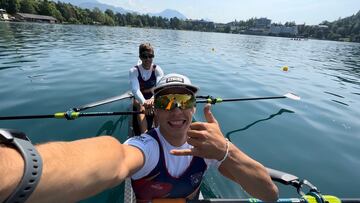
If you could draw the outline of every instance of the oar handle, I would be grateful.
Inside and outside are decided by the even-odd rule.
[[[272,180],[283,184],[286,185],[290,185],[296,188],[298,193],[303,196],[305,194],[302,190],[304,186],[307,186],[308,187],[310,192],[313,192],[320,195],[320,192],[313,184],[306,180],[305,179],[301,180],[298,177],[291,174],[287,173],[277,170],[269,168],[266,168]]]
[[[269,168],[266,168],[272,180],[279,182],[285,185],[292,185],[293,182],[299,182],[299,178],[291,174],[286,173],[281,171]]]

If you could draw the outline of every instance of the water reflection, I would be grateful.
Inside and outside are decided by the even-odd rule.
[[[348,104],[337,100],[330,100],[332,101],[345,106],[350,106]]]
[[[324,92],[324,93],[332,95],[337,97],[344,98],[343,96],[333,93],[325,91]]]
[[[126,115],[121,115],[118,120],[114,122],[115,121],[111,121],[111,120],[104,123],[97,132],[96,134],[97,136],[102,135],[113,135],[116,129],[119,128],[121,129],[123,125],[123,122],[126,121],[128,116]]]
[[[272,107],[271,112],[259,118],[249,118],[240,130],[238,124],[229,120],[228,116],[239,116],[237,112],[227,112],[216,119],[228,122],[228,129],[235,129],[226,135],[229,139],[237,132],[246,133],[254,129],[260,132],[268,129],[256,124],[270,119],[272,124],[283,126],[282,131],[304,141],[310,140],[315,144],[325,144],[335,151],[321,153],[310,145],[304,150],[321,158],[315,162],[307,156],[301,156],[297,150],[287,150],[282,161],[278,160],[278,166],[294,169],[293,173],[300,174],[305,171],[308,178],[317,180],[326,191],[352,197],[357,195],[358,181],[345,183],[344,180],[353,180],[359,177],[354,168],[359,168],[359,149],[356,145],[360,128],[358,121],[359,116],[360,76],[360,44],[313,40],[297,42],[282,38],[224,34],[116,27],[72,25],[49,25],[33,23],[0,23],[0,94],[9,96],[1,98],[0,109],[3,114],[12,113],[20,114],[32,108],[46,112],[62,106],[73,106],[72,98],[81,103],[93,98],[103,98],[128,88],[128,70],[138,59],[137,46],[142,42],[148,41],[155,45],[156,53],[156,63],[163,67],[165,73],[176,72],[190,76],[193,83],[201,87],[201,91],[228,97],[240,93],[246,95],[276,94],[280,92],[295,92],[303,97],[303,101],[295,102],[287,100],[274,101],[273,105],[285,107],[292,110],[281,109],[255,102],[249,103],[243,106],[243,115],[257,115]],[[36,142],[55,140],[72,140],[76,138],[85,138],[81,135],[108,134],[120,139],[128,129],[128,117],[124,116],[104,120],[80,121],[76,124],[66,123],[66,127],[59,127],[58,121],[1,122],[1,126],[24,129],[36,135],[46,131],[58,132],[59,136],[55,138],[35,137]],[[218,173],[211,173],[211,188],[217,189],[216,194],[221,194],[227,197],[238,197],[242,196],[231,185],[218,178]],[[259,143],[259,149],[254,152],[254,157],[261,157],[265,160],[273,160],[274,156],[266,151],[267,143]],[[289,158],[304,166],[313,165],[318,170],[303,170],[307,167],[295,167],[288,162]],[[275,119],[271,118],[282,114],[296,112],[297,116],[284,122],[288,115]],[[289,72],[279,71],[284,64],[290,67]],[[228,103],[230,109],[238,109],[240,105]],[[78,137],[65,136],[76,130]],[[283,139],[284,144],[293,143],[293,139]],[[103,197],[92,202],[106,202]],[[326,159],[331,154],[333,165]],[[273,153],[283,153],[281,147]],[[115,107],[124,110],[125,106],[120,105]],[[327,171],[319,175],[318,171]]]
[[[341,99],[346,98],[342,96],[337,94],[326,91],[323,92],[325,93],[339,98],[343,98]],[[332,99],[330,100],[332,101],[345,106],[349,106],[347,103],[340,101]]]
[[[284,109],[280,109],[277,113],[273,114],[266,118],[258,120],[245,126],[245,127],[228,132],[227,132],[225,136],[231,141],[230,135],[235,133],[238,132],[246,130],[252,126],[260,122],[261,122],[272,119],[273,118],[276,116],[280,115],[284,113],[295,113],[295,112],[290,110]]]

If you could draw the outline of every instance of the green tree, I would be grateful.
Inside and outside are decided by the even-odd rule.
[[[126,13],[125,18],[128,26],[129,25],[134,25],[135,23],[135,15],[131,13]]]
[[[154,16],[153,15],[149,21],[150,26],[153,27],[159,27],[157,19],[158,18]]]
[[[226,26],[224,30],[225,33],[230,33],[231,28],[229,27],[231,26]]]
[[[134,21],[132,25],[136,27],[143,27],[143,23],[140,17],[141,16],[135,16],[135,17]]]
[[[170,25],[172,29],[180,29],[181,27],[180,28],[181,23],[179,19],[176,17],[172,18],[170,20]]]
[[[114,19],[115,19],[115,15],[113,11],[109,9],[106,9],[105,14]]]
[[[104,22],[102,22],[106,25],[113,26],[115,26],[115,22],[113,18],[106,14],[104,16]]]
[[[36,11],[36,5],[34,1],[35,0],[22,0],[20,3],[20,7],[19,11],[23,13],[29,13],[34,14],[38,13]]]
[[[18,12],[20,8],[20,4],[19,0],[3,0],[3,6],[8,13],[10,14],[14,14]]]
[[[78,22],[77,17],[76,10],[71,4],[59,2],[56,5],[57,10],[61,13],[64,19],[64,21],[69,22],[75,23]]]
[[[126,18],[125,15],[118,13],[116,15],[117,22],[118,20],[118,25],[122,26],[126,26],[127,24]]]
[[[90,14],[90,18],[94,21],[92,22],[96,24],[101,24],[105,22],[105,17],[101,10],[100,9],[96,7],[97,8],[94,8]]]

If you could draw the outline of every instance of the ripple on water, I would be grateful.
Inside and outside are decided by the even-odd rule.
[[[299,102],[287,99],[218,103],[211,108],[221,126],[224,134],[233,132],[230,136],[234,144],[260,162],[277,169],[287,171],[314,182],[324,193],[337,195],[343,197],[358,197],[359,181],[343,181],[360,179],[357,171],[349,169],[359,168],[360,154],[359,144],[360,90],[360,44],[313,40],[297,41],[282,38],[214,33],[98,26],[52,25],[24,23],[11,23],[5,24],[0,22],[0,95],[8,95],[2,98],[0,104],[0,114],[46,113],[65,110],[73,107],[120,94],[129,88],[128,69],[138,62],[138,45],[143,42],[149,42],[154,45],[155,55],[154,62],[162,67],[165,73],[176,72],[189,76],[194,84],[200,86],[199,94],[225,98],[242,98],[268,96],[279,96],[289,92],[294,92],[302,98]],[[73,121],[44,120],[17,122],[1,122],[0,126],[18,128],[29,133],[30,137],[38,141],[56,140],[67,140],[94,135],[104,127],[106,123],[116,123],[119,117],[91,118]],[[218,176],[213,176],[212,181],[217,187],[218,196],[235,197],[242,196],[240,190]],[[125,110],[129,102],[121,102],[103,106],[101,110]],[[116,137],[126,131],[119,124],[113,132]],[[202,105],[198,105],[196,116],[203,120]],[[283,71],[282,66],[288,66],[289,70]],[[58,135],[49,136],[53,132]]]

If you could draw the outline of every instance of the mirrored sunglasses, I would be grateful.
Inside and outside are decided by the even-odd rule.
[[[140,58],[145,59],[150,59],[154,58],[154,54],[142,54],[141,53]]]
[[[155,97],[154,106],[155,108],[169,111],[175,109],[175,108],[179,108],[183,110],[191,108],[196,106],[196,100],[194,95],[188,94],[165,94],[167,95],[163,95]]]

